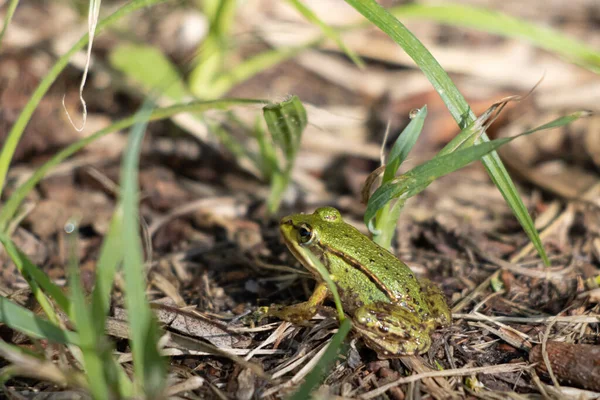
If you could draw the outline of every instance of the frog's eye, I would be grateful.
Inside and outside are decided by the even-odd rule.
[[[298,239],[301,244],[306,245],[310,245],[314,239],[315,235],[314,232],[310,226],[306,224],[302,224],[298,229]]]

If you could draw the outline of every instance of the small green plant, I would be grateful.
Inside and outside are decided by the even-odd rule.
[[[373,240],[385,248],[389,248],[396,229],[397,223],[402,207],[407,200],[423,190],[436,179],[480,159],[498,148],[519,137],[543,130],[564,126],[579,118],[587,116],[588,112],[577,112],[550,122],[512,137],[498,139],[483,143],[475,144],[507,102],[515,98],[508,98],[493,105],[483,114],[462,131],[451,141],[432,159],[415,167],[399,176],[395,176],[398,169],[410,151],[421,131],[426,114],[426,107],[413,114],[411,121],[398,138],[391,150],[385,167],[381,184],[369,198],[364,220],[373,235]],[[367,198],[374,178],[378,175],[377,170],[367,182],[363,196]]]
[[[302,134],[307,124],[307,115],[304,107],[297,96],[292,96],[291,98],[280,103],[271,104],[263,108],[263,114],[272,140],[269,140],[261,129],[256,130],[263,162],[263,171],[271,183],[271,190],[267,205],[268,210],[272,215],[278,210],[283,194],[289,184],[294,163],[300,144]],[[277,148],[282,152],[282,157],[277,157]]]
[[[431,83],[442,99],[461,130],[473,125],[476,121],[475,115],[444,69],[421,42],[393,15],[374,0],[345,0],[374,25],[378,27],[400,46],[414,61]],[[546,266],[550,263],[532,219],[518,193],[516,187],[501,160],[494,148],[483,153],[482,161],[490,177],[501,193],[541,257]],[[378,209],[386,203],[394,190],[389,190],[394,186],[399,187],[388,182],[374,193],[372,202],[365,216],[368,225]],[[446,167],[438,162],[451,162],[458,158],[450,158],[442,159],[442,155],[453,151],[447,146],[435,161],[438,166],[435,173],[441,173],[445,170],[453,170],[450,166]],[[471,142],[467,142],[466,146],[471,146],[488,142],[488,138],[484,130]],[[435,179],[435,176],[422,176],[424,180]],[[422,172],[433,173],[423,166]],[[415,175],[404,178],[415,179]],[[393,197],[397,197],[398,193],[393,193]]]

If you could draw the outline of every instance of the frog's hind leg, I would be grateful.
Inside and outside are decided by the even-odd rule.
[[[324,282],[319,282],[315,288],[310,298],[305,302],[287,306],[283,306],[273,305],[269,307],[262,307],[259,314],[273,316],[283,320],[298,324],[303,324],[310,320],[316,313],[318,306],[322,304],[326,298],[329,292],[327,286]]]
[[[397,305],[385,302],[377,302],[360,307],[356,310],[353,317],[353,326],[363,337],[367,345],[378,353],[381,358],[397,357],[406,355],[421,354],[427,351],[431,344],[430,332],[432,328],[415,313]]]
[[[435,326],[446,326],[450,325],[452,318],[451,312],[449,309],[444,295],[440,289],[428,279],[424,278],[419,279],[422,293],[421,297],[425,300],[430,312],[430,318],[434,323]]]

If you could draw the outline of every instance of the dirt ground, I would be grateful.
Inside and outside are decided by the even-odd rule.
[[[141,212],[148,270],[148,296],[155,302],[159,319],[173,336],[167,346],[172,384],[201,376],[202,385],[177,394],[178,398],[282,398],[294,391],[338,327],[336,319],[324,310],[305,327],[268,318],[255,325],[243,318],[262,305],[299,303],[309,297],[315,281],[286,249],[279,235],[278,218],[328,205],[338,208],[346,220],[366,233],[360,193],[366,177],[380,165],[380,147],[389,121],[391,143],[409,121],[410,110],[427,105],[429,112],[423,132],[402,170],[429,159],[458,132],[457,126],[429,82],[392,41],[376,29],[362,29],[344,35],[345,43],[365,59],[366,67],[361,71],[332,43],[308,50],[235,86],[222,97],[280,100],[293,93],[305,104],[309,120],[290,184],[278,215],[269,217],[264,203],[270,187],[255,172],[236,158],[212,131],[167,119],[149,124],[140,161]],[[393,244],[394,253],[419,276],[427,277],[442,289],[453,312],[453,325],[436,332],[430,352],[414,359],[382,360],[351,333],[349,350],[327,375],[318,393],[325,398],[600,398],[600,290],[590,284],[600,273],[600,116],[593,115],[566,127],[518,139],[500,152],[542,237],[552,265],[546,269],[480,162],[438,180],[405,205]],[[144,9],[95,38],[92,65],[84,93],[90,115],[82,133],[71,127],[62,105],[63,95],[70,114],[80,121],[78,93],[85,55],[76,55],[37,108],[17,149],[2,200],[6,200],[31,172],[65,146],[137,111],[145,95],[110,64],[108,55],[119,43],[142,42],[159,48],[186,75],[200,41],[202,15],[193,2],[173,2]],[[477,115],[502,97],[526,93],[543,77],[542,83],[525,101],[511,105],[487,133],[493,138],[513,135],[576,110],[600,111],[600,79],[598,75],[520,40],[409,18],[405,24],[424,43],[450,75]],[[79,259],[83,281],[90,290],[101,243],[118,198],[121,157],[128,131],[120,131],[95,142],[53,170],[27,199],[11,235],[19,247],[57,283],[64,285],[67,259],[64,225],[74,215],[80,219]],[[88,29],[86,14],[67,1],[21,2],[0,49],[0,142],[4,140],[30,96],[60,54]],[[317,30],[282,1],[246,1],[237,11],[230,59],[238,61],[267,48],[301,44]],[[600,4],[596,1],[529,1],[467,0],[459,3],[486,7],[551,27],[600,49]],[[0,248],[0,292],[33,307],[27,286]],[[347,24],[357,20],[357,14],[341,1],[306,2],[329,24]],[[7,382],[4,394],[16,399],[22,391],[82,393],[39,380],[15,378]],[[124,361],[130,352],[119,323],[123,305],[120,282],[117,278],[109,330]],[[223,117],[223,126],[243,146],[256,148],[256,142]],[[227,354],[232,354],[258,365],[272,380],[268,381]],[[261,114],[260,106],[235,109],[242,119]],[[18,344],[19,338],[2,330],[3,339]],[[207,352],[200,344],[209,343],[222,352]],[[121,3],[106,0],[106,12]],[[550,363],[556,382],[546,372]]]

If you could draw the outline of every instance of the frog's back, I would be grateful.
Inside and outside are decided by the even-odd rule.
[[[378,301],[385,301],[394,302],[404,306],[409,310],[421,314],[428,312],[428,308],[421,295],[420,285],[412,271],[401,261],[391,253],[375,243],[352,226],[340,220],[340,223],[327,223],[322,228],[327,239],[323,245],[327,247],[326,253],[331,255],[330,259],[334,264],[343,265],[351,265],[354,271],[349,275],[345,274],[340,284],[348,287],[357,289],[363,303],[377,298]],[[365,288],[356,288],[359,279],[370,282],[360,282],[358,286],[372,285],[376,288],[361,295]],[[378,293],[375,297],[372,291],[377,289]],[[335,249],[346,249],[343,253]]]

